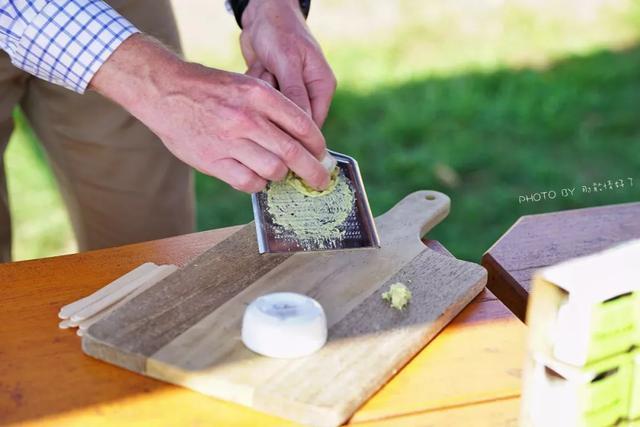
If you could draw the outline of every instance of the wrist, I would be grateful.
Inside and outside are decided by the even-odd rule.
[[[137,116],[143,105],[159,101],[171,83],[180,80],[173,77],[180,74],[186,63],[170,50],[154,39],[143,34],[136,34],[125,40],[103,65],[94,76],[89,87],[121,105],[133,114]]]
[[[241,17],[242,28],[247,29],[251,27],[255,21],[265,14],[265,12],[271,8],[276,8],[279,10],[285,9],[293,11],[298,14],[304,20],[305,17],[301,9],[299,0],[250,0]]]

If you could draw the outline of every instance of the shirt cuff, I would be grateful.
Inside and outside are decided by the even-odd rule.
[[[101,0],[55,0],[47,3],[29,24],[23,33],[12,56],[12,61],[14,65],[40,78],[62,86],[83,94],[94,75],[100,67],[125,39],[139,30],[112,8]]]

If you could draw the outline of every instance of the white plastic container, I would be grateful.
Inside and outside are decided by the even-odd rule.
[[[326,317],[323,309],[317,301],[305,295],[289,292],[280,292],[261,296],[252,302],[246,309],[243,317],[242,328],[242,341],[250,350],[265,356],[279,358],[298,358],[314,353],[325,344],[327,337],[327,326]]]

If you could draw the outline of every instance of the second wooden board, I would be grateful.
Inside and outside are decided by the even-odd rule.
[[[430,191],[420,191],[408,196],[376,221],[382,242],[381,249],[285,255],[257,254],[254,225],[250,224],[88,329],[83,339],[83,349],[87,354],[147,375],[303,423],[322,426],[338,426],[439,332],[486,284],[486,272],[480,266],[435,253],[422,243],[419,238],[447,215],[450,201],[446,195]],[[326,311],[330,337],[325,347],[311,356],[293,360],[272,359],[256,355],[244,347],[240,339],[241,320],[246,305],[260,295],[278,291],[291,291],[305,294],[317,299]],[[390,308],[380,295],[394,282],[404,282],[414,294],[410,304],[403,312]]]

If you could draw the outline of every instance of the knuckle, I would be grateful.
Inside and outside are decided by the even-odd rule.
[[[265,177],[271,180],[278,180],[283,177],[283,171],[286,168],[279,161],[275,160],[267,160],[264,166]]]
[[[296,141],[292,139],[285,139],[282,143],[281,149],[282,151],[282,156],[285,161],[289,163],[293,161],[300,156],[302,148],[300,144]]]
[[[234,183],[232,183],[232,187],[240,191],[247,192],[255,192],[261,190],[261,182],[257,179],[248,175],[240,177],[236,179]]]
[[[297,85],[291,85],[284,88],[283,89],[283,94],[289,98],[297,98],[295,99],[306,97],[306,90],[303,86]]]
[[[250,95],[255,99],[266,99],[270,97],[272,88],[264,81],[256,78],[253,79],[249,89]]]
[[[227,127],[225,126],[224,128],[218,129],[216,137],[221,141],[227,143],[233,140],[234,140],[234,133],[231,127]]]
[[[239,110],[235,112],[235,113],[231,123],[233,123],[232,129],[229,130],[229,134],[237,136],[237,135],[247,133],[238,131],[245,131],[251,129],[255,127],[255,120],[249,112],[245,110]]]
[[[295,120],[296,124],[295,123],[296,132],[304,138],[310,136],[314,125],[309,117],[305,114],[298,114]]]
[[[286,37],[282,41],[280,45],[281,46],[283,56],[287,59],[290,65],[296,65],[301,59],[301,51],[304,51],[306,48],[306,44],[304,40],[299,38],[297,34],[293,33],[288,33]]]

